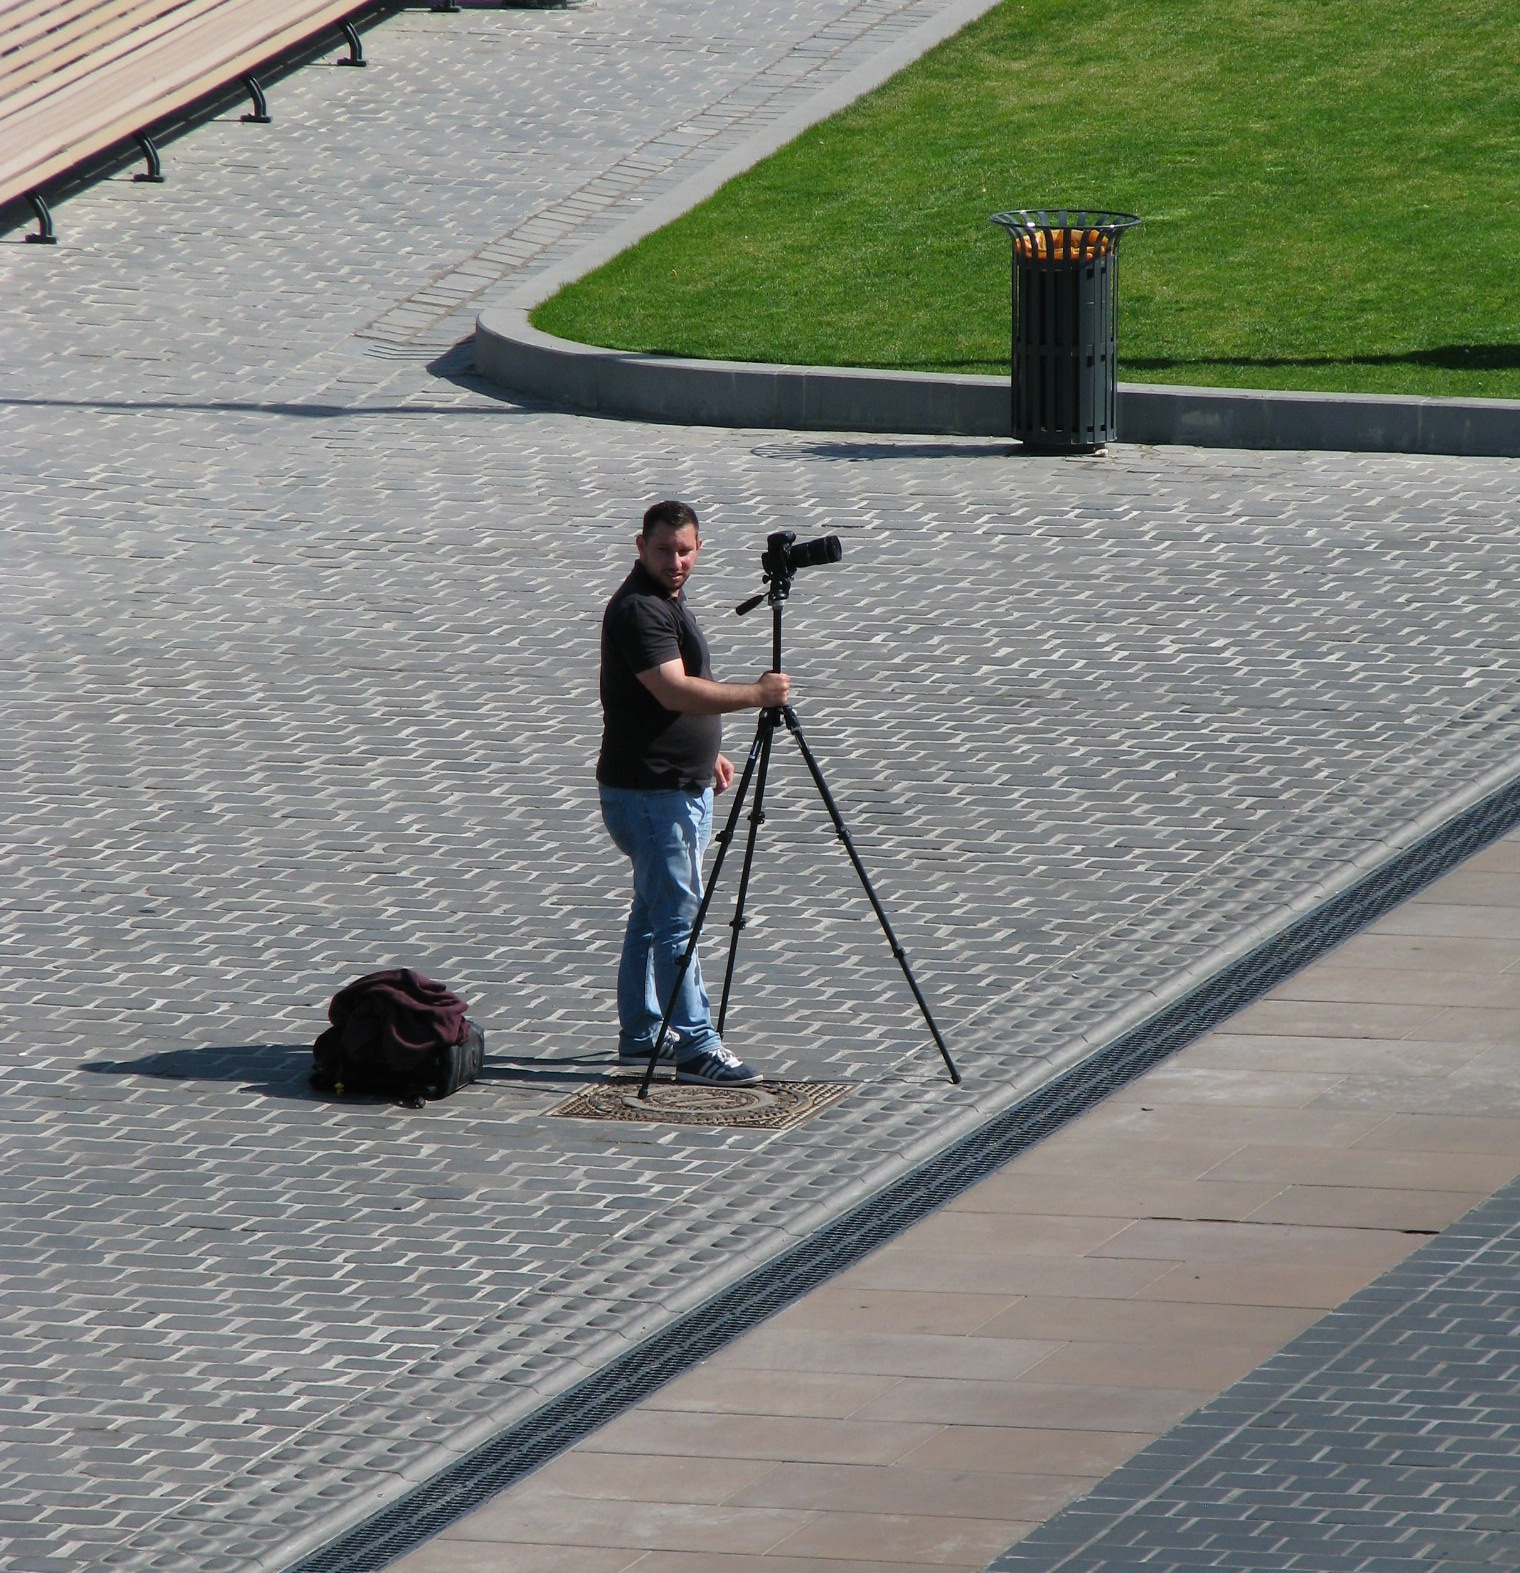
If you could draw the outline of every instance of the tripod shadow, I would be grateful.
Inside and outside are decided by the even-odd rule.
[[[614,1062],[605,1052],[543,1059],[527,1056],[490,1056],[481,1071],[480,1082],[542,1090],[555,1095],[602,1080],[614,1067]]]

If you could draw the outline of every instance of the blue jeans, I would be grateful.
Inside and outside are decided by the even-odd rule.
[[[633,861],[634,892],[618,972],[619,1053],[646,1055],[652,1050],[702,898],[702,858],[712,834],[713,792],[622,789],[599,787],[603,819],[616,846]],[[669,1025],[680,1035],[679,1053],[683,1061],[719,1043],[712,1021],[710,1003],[695,954],[675,1001]]]

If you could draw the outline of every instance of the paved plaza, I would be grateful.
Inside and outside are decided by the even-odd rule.
[[[58,206],[59,248],[0,237],[7,352],[0,378],[0,538],[5,574],[4,1195],[0,1243],[0,1567],[17,1571],[282,1569],[1003,1109],[1517,770],[1516,462],[1115,448],[1099,459],[1033,459],[1000,442],[668,429],[578,418],[513,402],[474,381],[463,340],[480,305],[731,150],[936,14],[934,0],[601,1],[568,11],[402,11],[366,36],[367,72],[310,67],[277,84],[268,128],[219,118],[167,147],[165,188],[113,178]],[[764,666],[770,628],[728,610],[754,588],[768,530],[837,531],[844,562],[798,577],[786,646],[799,713],[966,1078],[951,1088],[810,786],[783,742],[739,975],[732,1043],[771,1075],[849,1084],[840,1101],[789,1132],[591,1124],[550,1114],[606,1065],[624,887],[595,812],[597,622],[647,502],[675,494],[699,507],[710,540],[692,596],[724,676]],[[489,1036],[485,1081],[424,1111],[319,1099],[303,1077],[328,996],[359,971],[408,963],[463,992]]]
[[[1520,1141],[1520,834],[1514,831],[977,1183],[392,1564],[403,1573],[982,1573],[1192,1573],[1201,1567],[1267,1573],[1514,1567],[1512,1455],[1520,1402],[1512,1239],[1520,1225]]]

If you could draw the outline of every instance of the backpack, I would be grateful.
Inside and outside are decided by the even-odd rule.
[[[392,969],[362,976],[335,994],[327,1010],[331,1025],[314,1041],[311,1085],[319,1091],[341,1094],[383,1094],[412,1107],[447,1096],[478,1078],[484,1061],[484,1033],[466,1016],[466,1002],[444,986],[410,969]]]

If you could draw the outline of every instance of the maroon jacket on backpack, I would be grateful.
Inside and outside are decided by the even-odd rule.
[[[330,1083],[347,1085],[352,1091],[422,1080],[435,1053],[463,1043],[470,1032],[466,1003],[446,987],[408,968],[396,968],[369,974],[344,987],[331,1000],[328,1012],[331,1025],[313,1044],[318,1073]]]

